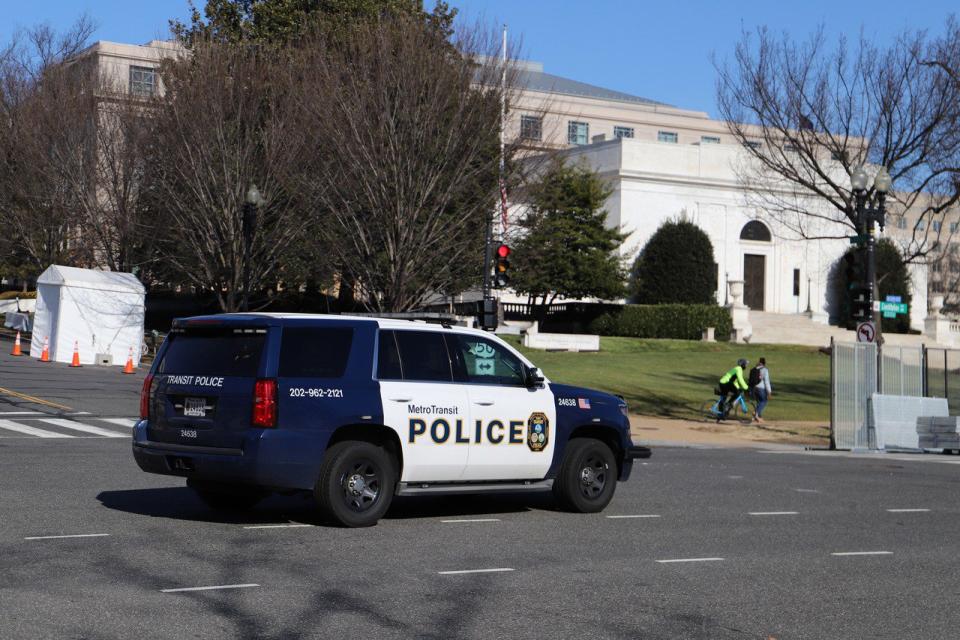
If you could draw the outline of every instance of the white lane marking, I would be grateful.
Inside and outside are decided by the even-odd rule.
[[[669,559],[656,560],[657,563],[677,563],[700,562],[706,562],[723,561],[725,558],[717,557],[703,557],[701,558],[691,558]]]
[[[9,416],[20,416],[41,415],[45,415],[39,412],[29,411],[4,411],[0,413],[0,415]]]
[[[793,515],[798,515],[798,511],[772,511],[768,512],[748,512],[748,515],[755,516],[770,516]]]
[[[0,429],[4,429],[24,434],[42,438],[73,438],[74,436],[39,429],[25,425],[20,424],[9,420],[0,419]]]
[[[660,518],[661,516],[657,514],[638,514],[634,515],[609,515],[605,518],[612,519],[621,519],[644,518]]]
[[[455,519],[441,520],[442,523],[477,523],[496,522],[500,522],[500,519],[494,518],[487,518],[485,519]]]
[[[280,524],[258,525],[251,525],[242,527],[245,529],[263,529],[286,528],[295,528],[312,527],[315,525],[308,524],[293,523],[289,524]]]
[[[244,584],[222,585],[218,585],[195,587],[183,588],[163,589],[159,591],[162,593],[169,593],[188,592],[212,590],[235,589],[258,587],[261,585],[254,583],[246,583]]]
[[[124,434],[93,426],[79,423],[64,419],[48,418],[38,420],[40,421],[64,428],[107,437],[120,438],[129,438],[131,434]]]
[[[124,427],[132,428],[138,420],[131,418],[97,418],[97,420]]]
[[[56,539],[79,538],[104,537],[111,535],[107,533],[97,533],[95,534],[81,534],[63,535],[41,536],[37,536],[25,537],[24,540],[41,540]]]
[[[745,476],[739,475],[728,475],[727,477],[730,479],[741,479]]]
[[[91,415],[90,412],[84,412],[80,411],[82,412],[70,412],[65,415]]]
[[[857,552],[834,552],[830,554],[833,556],[860,556],[883,555],[892,555],[893,552],[885,551],[859,551]]]
[[[927,508],[896,508],[892,509],[888,509],[885,511],[892,513],[911,513],[930,512],[931,510]]]
[[[799,488],[795,488],[794,491],[804,493],[817,493],[821,492],[819,490],[809,489]]]
[[[510,568],[491,568],[489,569],[457,570],[447,571],[441,571],[437,573],[440,575],[457,575],[464,574],[487,573],[512,572],[516,569]]]

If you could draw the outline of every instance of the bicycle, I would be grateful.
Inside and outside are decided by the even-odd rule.
[[[752,399],[748,399],[746,391],[741,391],[733,401],[725,416],[721,415],[720,403],[724,401],[725,396],[719,395],[719,391],[717,391],[719,397],[706,402],[701,406],[700,413],[703,420],[709,422],[713,422],[728,419],[735,420],[743,424],[748,424],[752,422],[756,407],[755,403]]]

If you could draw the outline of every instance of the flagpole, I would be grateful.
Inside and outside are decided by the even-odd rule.
[[[505,137],[506,115],[506,76],[507,54],[507,25],[504,23],[502,34],[501,77],[501,110],[500,133],[500,155],[499,166],[501,198],[501,212],[499,230],[499,237],[501,242],[505,241],[505,234],[507,227],[507,215],[505,169]]]

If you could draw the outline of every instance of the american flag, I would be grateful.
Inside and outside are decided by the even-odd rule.
[[[578,407],[581,409],[589,409],[591,408],[589,400],[584,398],[578,398]]]
[[[503,230],[506,231],[508,224],[508,215],[507,196],[506,183],[501,175],[499,182],[501,203],[501,215]]]

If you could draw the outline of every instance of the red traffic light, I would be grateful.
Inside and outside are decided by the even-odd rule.
[[[502,259],[506,259],[509,255],[511,251],[510,247],[506,244],[502,244],[498,246],[496,251],[498,258]]]

